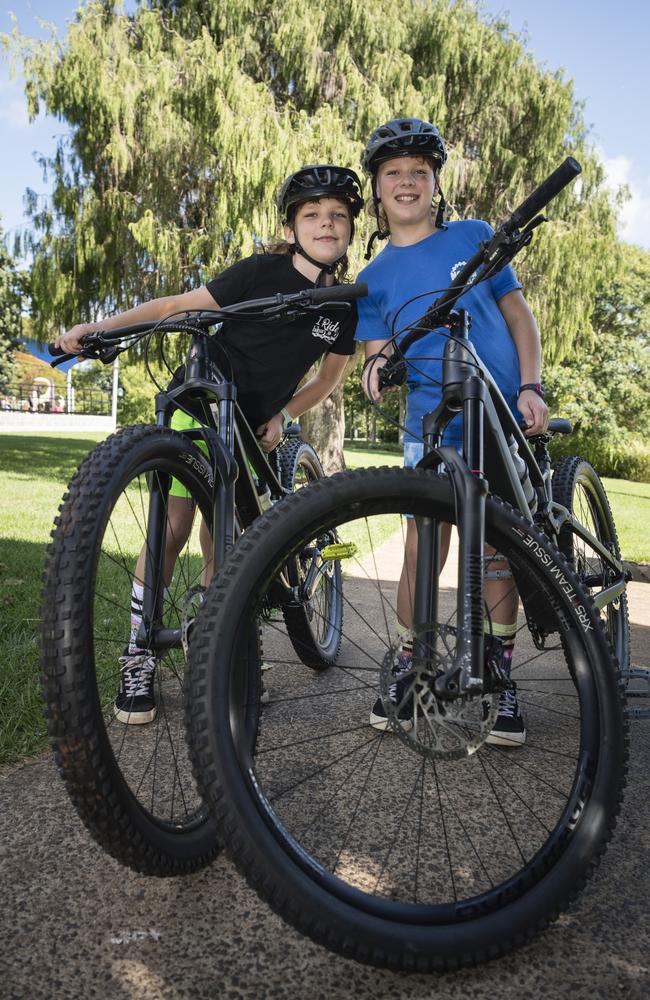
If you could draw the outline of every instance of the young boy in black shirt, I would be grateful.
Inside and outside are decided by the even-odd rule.
[[[277,206],[284,224],[284,241],[270,248],[272,252],[243,259],[200,288],[186,293],[152,300],[123,313],[95,323],[79,324],[57,338],[54,345],[69,353],[78,353],[83,335],[98,329],[109,330],[136,323],[160,320],[186,310],[210,310],[250,299],[333,284],[345,272],[347,250],[354,232],[354,222],[363,204],[359,179],[353,171],[333,165],[311,165],[289,176],[280,189]],[[240,408],[256,433],[263,451],[270,452],[279,444],[286,426],[330,395],[342,377],[348,357],[354,353],[355,307],[343,319],[340,311],[323,309],[282,326],[254,322],[223,325],[218,335],[231,360]],[[141,622],[145,553],[143,548],[136,566],[133,585],[130,643],[120,659],[121,680],[114,711],[120,721],[134,725],[152,721],[156,715],[153,679],[157,661],[151,652],[137,648],[135,641]],[[177,557],[189,536],[194,515],[180,486],[170,492],[164,581],[169,584]],[[315,375],[298,389],[301,380],[317,359],[323,358]],[[171,427],[188,426],[188,418],[177,410]],[[204,552],[210,549],[202,526]]]

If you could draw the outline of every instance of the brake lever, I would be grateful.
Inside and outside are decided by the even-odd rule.
[[[378,375],[378,383],[379,389],[383,389],[394,386],[396,387],[403,385],[407,377],[407,367],[405,359],[394,355],[387,363],[380,368]]]
[[[483,268],[478,275],[482,281],[496,274],[512,260],[519,251],[530,244],[535,228],[548,221],[547,217],[540,214],[534,218],[520,231],[512,231],[502,230],[493,237],[493,241],[490,245],[490,253]]]

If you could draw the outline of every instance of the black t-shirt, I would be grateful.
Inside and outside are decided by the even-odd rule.
[[[350,356],[355,350],[354,335],[358,319],[354,301],[350,309],[323,309],[305,314],[291,321],[278,324],[248,321],[230,321],[225,323],[216,335],[225,348],[231,361],[237,392],[237,400],[253,429],[279,412],[293,396],[299,383],[314,362],[327,352]],[[302,291],[315,286],[293,266],[292,257],[287,254],[261,254],[245,258],[228,268],[206,286],[218,305],[224,307],[250,299]]]

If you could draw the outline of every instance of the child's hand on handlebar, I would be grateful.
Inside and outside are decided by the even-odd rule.
[[[94,330],[93,324],[86,324],[82,323],[76,325],[66,332],[58,336],[54,341],[54,347],[71,354],[75,354],[80,353],[81,349],[80,343],[83,337]]]
[[[388,359],[381,355],[375,355],[373,358],[369,359],[364,367],[362,374],[362,387],[365,394],[371,402],[380,402],[384,393],[395,387],[379,388],[379,372],[385,365]]]
[[[548,410],[545,402],[534,390],[526,389],[521,392],[517,401],[517,407],[522,415],[526,425],[525,436],[530,437],[544,432],[547,426],[549,417]]]

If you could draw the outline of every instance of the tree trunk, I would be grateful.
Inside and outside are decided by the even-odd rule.
[[[326,475],[331,475],[344,469],[343,444],[345,424],[343,400],[343,385],[341,382],[331,396],[300,417],[302,435],[314,448],[319,456]]]

